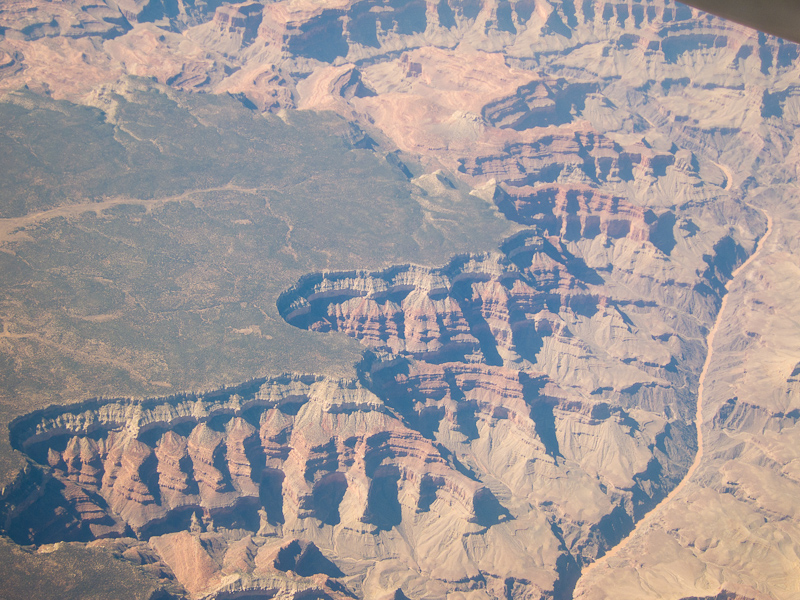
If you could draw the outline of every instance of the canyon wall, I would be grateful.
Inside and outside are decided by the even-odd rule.
[[[144,199],[85,190],[84,171],[59,172],[52,157],[26,138],[31,126],[8,127],[3,139],[31,164],[74,192],[45,206],[42,176],[31,180],[29,200],[5,199],[2,253],[22,272],[37,248],[85,236],[80,264],[46,268],[49,278],[104,262],[98,238],[149,249],[141,264],[208,261],[182,277],[135,282],[111,304],[186,317],[176,328],[155,331],[147,355],[129,347],[113,313],[86,318],[87,329],[65,335],[60,328],[72,314],[47,319],[45,346],[72,365],[78,348],[104,348],[104,359],[80,358],[107,375],[87,389],[30,388],[40,409],[31,411],[22,391],[5,399],[11,454],[27,465],[0,491],[2,532],[20,546],[93,549],[127,562],[187,598],[393,598],[423,599],[790,598],[797,590],[794,432],[798,416],[794,302],[796,214],[797,47],[673,2],[538,0],[352,0],[249,2],[122,0],[112,2],[12,0],[0,7],[0,85],[13,114],[45,118],[35,94],[50,96],[73,122],[66,100],[84,106],[84,126],[110,128],[107,149],[136,148],[113,164],[123,174],[143,155],[155,166],[183,156],[225,160],[230,177],[192,170],[196,190]],[[278,354],[305,347],[306,366],[283,374],[267,366],[241,384],[242,336],[258,335]],[[2,346],[15,383],[32,377],[35,352],[17,331],[20,311],[4,300]],[[359,341],[361,360],[340,377],[313,372],[317,339]],[[226,241],[179,257],[143,228],[147,218],[165,225],[170,242],[190,235]],[[349,227],[369,210],[370,193],[383,212],[379,232],[364,240],[347,238]],[[210,367],[177,390],[167,375],[184,360]],[[363,173],[363,156],[382,175],[348,188],[338,180]],[[136,399],[114,391],[133,378],[128,363],[142,363]],[[215,135],[227,126],[257,133],[224,147]],[[213,281],[211,273],[229,273],[231,254],[253,275]],[[82,295],[90,299],[105,280],[87,267]],[[314,133],[316,111],[336,113],[339,125]],[[259,325],[232,318],[260,297]],[[89,150],[73,135],[65,153],[84,158]],[[226,211],[224,225],[208,226],[199,215]],[[153,126],[152,112],[169,110],[175,121]],[[184,340],[179,358],[166,352],[167,338]],[[286,171],[263,182],[246,169],[270,170]],[[255,162],[268,137],[275,161]],[[302,152],[281,139],[308,133]],[[254,234],[240,233],[264,216],[272,220]],[[484,250],[464,251],[466,230]],[[461,249],[447,260],[430,259],[455,246]],[[188,298],[213,296],[196,311]],[[211,131],[199,141],[178,132]],[[37,295],[37,311],[55,301]],[[80,222],[87,211],[104,225]]]

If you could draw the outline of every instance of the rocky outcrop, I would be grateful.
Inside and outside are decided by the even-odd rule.
[[[491,184],[472,192],[494,203],[507,218],[532,227],[504,241],[500,253],[458,256],[441,269],[402,265],[376,272],[327,272],[305,276],[278,300],[279,311],[289,323],[318,332],[341,331],[359,340],[375,354],[362,365],[371,389],[412,429],[445,447],[484,482],[494,481],[489,522],[501,526],[504,510],[517,521],[520,497],[550,518],[574,561],[561,569],[554,588],[569,589],[579,568],[617,541],[680,480],[695,451],[695,434],[687,408],[693,402],[686,392],[695,388],[704,350],[687,341],[706,332],[695,319],[711,323],[720,296],[733,271],[724,265],[742,263],[746,236],[735,243],[724,226],[717,229],[695,273],[677,283],[668,264],[685,256],[675,209],[656,212],[624,194],[617,196],[601,191],[595,181],[523,184],[518,181]],[[660,153],[643,145],[641,153],[625,155],[601,139],[592,148],[618,161],[622,155],[630,158],[630,177],[618,177],[620,164],[597,162],[607,183],[614,164],[618,182],[664,178],[676,157],[675,172],[690,179],[697,173],[687,153]],[[606,506],[589,519],[561,495],[557,505],[551,503],[549,477],[563,477],[594,493],[594,506]],[[611,254],[632,250],[666,265],[664,273],[643,277],[637,265],[603,261],[603,247]],[[667,303],[675,312],[667,318],[662,308]],[[563,154],[580,152],[567,147]]]
[[[222,34],[241,36],[241,45],[246,46],[252,43],[256,38],[258,30],[262,20],[263,5],[255,2],[236,5],[225,5],[218,8],[214,13],[213,22]]]
[[[676,368],[677,362],[660,342],[654,311],[632,327],[623,304],[600,290],[605,277],[549,238],[627,240],[640,246],[652,244],[650,226],[657,221],[640,209],[610,198],[597,198],[590,189],[545,189],[535,214],[550,215],[540,220],[541,228],[521,233],[505,242],[502,254],[458,257],[441,270],[397,266],[382,272],[325,273],[306,277],[278,301],[281,312],[290,323],[317,331],[341,331],[356,338],[383,357],[368,365],[372,388],[410,427],[441,443],[456,454],[466,451],[480,463],[497,467],[488,471],[518,493],[526,493],[546,504],[533,483],[542,472],[532,466],[530,484],[519,478],[515,465],[548,463],[548,471],[578,470],[603,482],[601,495],[624,494],[632,513],[610,511],[597,521],[597,529],[582,532],[562,502],[557,520],[579,562],[602,546],[602,537],[619,535],[682,475],[680,466],[693,452],[693,434],[684,421],[657,416],[679,412],[681,389],[697,375]],[[615,381],[600,382],[585,365],[579,378],[564,364],[570,351],[592,354],[597,364],[614,364]],[[624,407],[631,406],[632,396],[637,407],[647,406],[651,425],[661,423],[650,431]],[[500,450],[505,435],[530,443],[507,454]],[[607,353],[619,327],[625,331],[622,354]],[[603,345],[607,354],[595,354],[596,333],[611,326]],[[612,451],[601,460],[595,452],[598,446]],[[693,302],[702,302],[699,291]],[[639,298],[640,308],[649,304]]]
[[[48,38],[67,38],[75,40],[82,38],[110,39],[124,34],[130,27],[122,14],[111,6],[102,3],[80,0],[70,0],[56,4],[48,3],[42,4],[26,0],[15,0],[4,4],[0,12],[0,32],[3,38],[32,41]]]
[[[79,540],[108,548],[166,578],[174,577],[195,597],[437,598],[460,594],[484,598],[569,598],[579,571],[613,546],[680,481],[697,449],[695,399],[709,331],[732,276],[764,230],[762,216],[742,203],[754,185],[748,165],[767,163],[792,143],[776,122],[797,113],[790,71],[798,49],[710,18],[694,23],[697,12],[671,1],[346,0],[259,2],[124,0],[96,5],[72,0],[46,4],[17,0],[0,7],[0,87],[7,91],[27,85],[60,98],[82,99],[92,89],[133,73],[181,90],[231,94],[251,110],[277,112],[288,122],[303,115],[285,109],[331,110],[352,122],[350,146],[365,152],[377,147],[413,191],[426,227],[445,233],[467,190],[520,227],[493,252],[460,255],[442,266],[397,265],[375,258],[372,269],[308,274],[278,299],[280,314],[296,328],[350,335],[366,347],[357,381],[293,375],[253,381],[234,388],[145,400],[103,399],[32,413],[12,423],[13,444],[35,465],[2,493],[3,530],[21,544]],[[794,507],[756,485],[755,466],[774,468],[793,453],[772,451],[777,435],[797,427],[797,409],[765,406],[732,391],[709,417],[720,438],[712,455],[720,467],[704,477],[704,489],[768,519],[794,517]],[[291,247],[292,223],[278,208],[287,198],[268,198],[298,265],[308,257]],[[736,442],[744,430],[762,432],[764,450],[745,455]],[[685,546],[705,553],[711,540],[692,532]],[[664,531],[698,531],[682,522]],[[242,301],[237,281],[230,303]],[[308,195],[322,193],[310,177]]]
[[[492,53],[503,50],[515,61],[529,62],[529,47],[546,41],[555,48],[593,44],[608,31],[614,42],[603,51],[603,59],[612,51],[640,53],[640,60],[679,64],[682,57],[709,50],[737,56],[750,54],[762,57],[762,69],[790,64],[792,48],[782,48],[771,40],[743,42],[718,20],[708,26],[686,31],[695,13],[688,7],[670,2],[645,7],[636,2],[572,2],[537,3],[524,0],[406,0],[387,3],[375,0],[327,0],[323,2],[196,2],[185,0],[119,0],[93,4],[79,0],[43,5],[30,0],[16,0],[3,6],[0,22],[5,39],[2,52],[20,52],[19,61],[34,78],[19,74],[4,83],[4,89],[15,89],[34,79],[60,97],[79,98],[88,91],[82,82],[72,82],[60,76],[57,64],[62,64],[64,54],[79,50],[74,43],[30,49],[11,40],[96,38],[101,40],[131,36],[120,45],[142,47],[141,30],[184,42],[164,45],[155,52],[134,53],[121,62],[115,48],[98,44],[81,44],[79,54],[92,81],[109,84],[123,74],[156,76],[162,82],[171,77],[161,72],[175,62],[195,62],[199,55],[207,59],[213,76],[195,83],[201,91],[232,91],[239,70],[254,72],[276,66],[287,76],[275,98],[290,101],[295,85],[322,65],[346,63],[387,63],[401,52],[427,47],[452,48],[459,44]],[[488,99],[486,114],[490,124],[518,128],[566,123],[581,113],[585,97],[597,87],[591,78],[573,82],[575,71],[567,77],[545,77],[536,82],[525,81]],[[293,107],[293,103],[260,103],[258,88],[246,91],[248,99],[262,111]],[[410,76],[419,77],[426,63],[411,58],[405,66]],[[45,51],[50,62],[38,54]]]
[[[350,273],[310,276],[279,300],[281,309],[288,322],[317,331],[343,331],[379,351],[405,355],[430,362],[439,362],[455,359],[493,364],[523,360],[535,362],[536,338],[562,333],[564,324],[556,315],[561,309],[596,303],[587,284],[572,275],[558,259],[565,260],[552,245],[535,235],[508,242],[509,252],[523,244],[523,251],[513,254],[519,263],[530,257],[528,267],[536,278],[527,277],[518,264],[498,255],[457,258],[445,269],[395,268],[383,273]]]
[[[40,463],[49,478],[38,499],[12,516],[7,530],[20,541],[92,540],[133,534],[149,543],[172,574],[194,594],[235,589],[226,573],[238,572],[241,589],[275,571],[310,577],[338,578],[358,572],[358,564],[389,559],[379,551],[353,550],[351,561],[342,561],[344,550],[329,539],[359,540],[358,548],[370,548],[370,540],[428,530],[440,546],[433,556],[426,544],[413,554],[430,577],[454,584],[465,576],[473,587],[484,574],[480,556],[465,551],[458,538],[448,543],[433,533],[441,527],[477,536],[492,535],[498,548],[506,548],[523,529],[553,520],[565,537],[554,539],[542,572],[552,570],[565,550],[588,561],[608,543],[603,523],[617,518],[629,495],[623,487],[637,484],[653,458],[646,449],[662,436],[682,444],[674,434],[649,427],[631,440],[641,457],[628,465],[589,465],[587,439],[617,435],[634,424],[629,414],[610,405],[573,398],[542,375],[535,379],[512,369],[477,364],[409,362],[377,361],[369,370],[370,391],[353,382],[286,376],[207,394],[146,401],[98,400],[68,409],[50,409],[18,421],[11,430],[16,443]],[[580,506],[552,508],[554,489],[541,485],[556,472],[586,468],[586,482],[597,476],[615,491],[594,484],[597,505],[589,515]],[[302,537],[267,552],[291,532]],[[508,575],[524,580],[513,568]]]
[[[190,534],[225,532],[222,554],[236,552],[232,540],[254,535],[260,545],[284,531],[305,531],[309,525],[367,540],[424,517],[435,522],[443,518],[456,529],[478,532],[511,518],[492,491],[473,474],[459,470],[459,463],[449,452],[398,420],[375,395],[354,383],[308,378],[285,377],[202,396],[180,397],[142,403],[123,401],[94,401],[66,412],[49,410],[19,422],[13,429],[18,444],[48,467],[49,478],[40,498],[12,517],[8,529],[15,537],[41,543],[63,539],[86,540],[119,536],[132,532],[152,545],[179,580],[194,594],[221,583],[218,567],[191,545],[208,545]],[[270,568],[309,577],[319,573],[338,578],[343,572],[316,546],[302,539],[277,552]]]
[[[712,596],[708,596],[700,597],[696,596],[683,598],[680,600],[762,600],[760,599],[767,600],[767,596],[754,589],[750,589],[745,591],[733,591],[723,590]]]
[[[625,237],[635,241],[650,241],[657,218],[653,212],[631,204],[623,198],[609,196],[590,187],[552,185],[533,188],[525,186],[519,187],[499,188],[497,202],[501,211],[510,219],[530,225],[538,225],[549,234],[564,240],[574,240],[584,238],[593,238],[599,235],[614,239]]]
[[[458,170],[473,178],[480,179],[491,177],[510,187],[534,186],[538,183],[551,183],[577,177],[589,184],[613,183],[638,179],[654,179],[666,175],[666,169],[675,163],[675,157],[667,153],[662,153],[640,146],[624,149],[592,131],[565,131],[540,133],[526,141],[510,144],[502,153],[460,158]]]
[[[444,483],[464,507],[464,519],[475,519],[471,499],[481,488],[447,466],[447,462],[424,438],[393,423],[381,412],[379,400],[357,386],[340,387],[334,382],[304,383],[300,380],[287,384],[265,382],[243,407],[232,408],[242,400],[233,393],[221,414],[209,418],[188,399],[141,411],[137,416],[128,415],[122,431],[112,419],[87,430],[81,421],[92,417],[93,410],[54,419],[42,417],[35,434],[20,441],[34,456],[45,457],[57,480],[66,484],[62,499],[91,523],[93,513],[104,511],[79,492],[89,490],[105,510],[140,535],[149,535],[151,530],[174,527],[167,522],[177,515],[201,509],[207,518],[262,504],[273,523],[282,523],[293,515],[335,524],[340,520],[339,506],[346,491],[358,480],[365,491],[371,489],[370,479],[375,475],[421,484],[411,464],[419,460]],[[341,441],[327,434],[322,445],[293,431],[296,412],[324,390],[334,395],[324,397],[326,418],[348,422],[349,413],[374,412],[372,427]],[[350,507],[351,516],[366,523],[384,518],[367,492],[364,505]],[[64,537],[64,533],[50,529],[37,532],[34,526],[34,540]],[[110,412],[125,413],[125,404],[109,402],[103,407]],[[318,436],[327,423],[319,423],[313,433]],[[383,456],[398,457],[384,466]],[[41,507],[30,508],[30,520]],[[121,530],[108,530],[107,535],[121,534]]]
[[[261,35],[284,42],[292,53],[325,62],[334,62],[337,58],[376,53],[386,48],[402,44],[407,47],[423,36],[428,42],[453,36],[466,37],[472,40],[488,37],[507,41],[515,36],[525,39],[539,35],[572,37],[576,31],[586,28],[609,26],[635,31],[647,30],[648,26],[684,22],[692,18],[692,10],[684,6],[642,6],[635,2],[570,2],[540,5],[526,1],[515,2],[478,0],[413,0],[392,3],[387,7],[376,1],[361,2],[297,3],[290,6],[267,7],[268,17]]]
[[[572,121],[574,112],[583,111],[586,93],[597,91],[597,85],[592,83],[582,84],[571,84],[564,80],[555,81],[535,81],[518,88],[513,95],[493,101],[483,107],[482,116],[492,126],[519,130],[563,124]]]

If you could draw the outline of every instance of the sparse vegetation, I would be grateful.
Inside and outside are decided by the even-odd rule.
[[[362,352],[357,343],[340,337],[320,336],[291,327],[276,313],[277,295],[304,273],[323,269],[374,268],[397,262],[442,263],[453,252],[494,247],[510,227],[489,204],[458,189],[436,198],[414,184],[378,152],[353,148],[351,126],[335,115],[292,112],[287,119],[256,115],[231,98],[168,93],[143,81],[131,81],[125,98],[116,94],[106,113],[21,92],[0,105],[0,129],[15,140],[15,153],[42,155],[44,148],[68,149],[2,170],[2,208],[18,219],[8,222],[0,256],[0,317],[5,328],[0,339],[0,370],[3,422],[39,406],[101,395],[161,396],[175,391],[216,388],[278,371],[349,373]],[[43,188],[32,201],[12,209],[17,198],[35,179]],[[447,230],[435,227],[436,210],[447,216]],[[0,460],[15,462],[4,440]],[[416,199],[425,196],[425,209]]]

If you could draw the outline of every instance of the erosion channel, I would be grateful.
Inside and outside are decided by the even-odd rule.
[[[370,596],[383,585],[379,575],[389,570],[410,594],[420,585],[450,589],[525,590],[567,598],[584,568],[619,544],[643,516],[680,484],[698,451],[693,420],[705,349],[724,304],[722,291],[748,253],[734,237],[722,236],[698,282],[660,281],[602,257],[626,247],[667,262],[658,215],[582,187],[561,185],[513,197],[497,186],[490,199],[528,227],[504,241],[496,253],[458,255],[439,269],[406,264],[375,272],[327,272],[305,276],[277,300],[280,314],[296,327],[349,334],[367,347],[355,380],[295,374],[257,380],[213,392],[144,400],[96,399],[79,405],[46,409],[16,420],[11,427],[12,442],[38,465],[5,507],[7,532],[19,543],[43,544],[66,540],[122,543],[176,578],[192,593],[214,592],[220,598],[249,588],[315,590],[330,597],[350,594]]]

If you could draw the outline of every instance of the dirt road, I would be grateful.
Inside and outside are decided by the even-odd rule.
[[[618,545],[612,548],[601,558],[584,568],[579,581],[586,578],[590,573],[607,564],[609,560],[621,552],[638,531],[646,529],[661,510],[683,490],[691,479],[701,463],[704,453],[703,427],[704,423],[703,412],[705,396],[705,381],[713,358],[715,338],[720,325],[725,320],[729,294],[723,296],[722,302],[714,323],[706,339],[708,351],[698,382],[698,390],[695,419],[698,449],[694,461],[681,481],[661,502],[652,509]],[[751,206],[764,214],[767,219],[767,229],[764,235],[758,242],[755,250],[748,259],[732,272],[732,276],[725,287],[728,292],[736,285],[737,279],[760,254],[773,229],[773,221],[771,216],[764,211]]]

